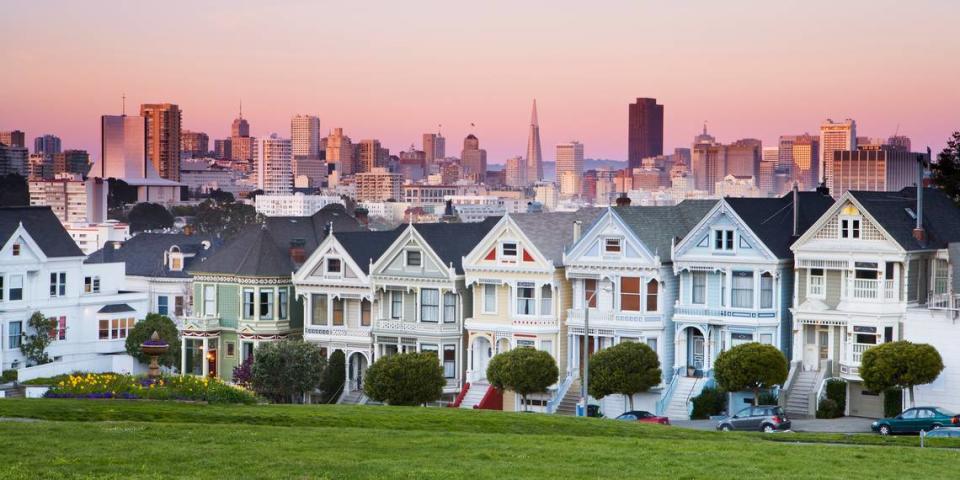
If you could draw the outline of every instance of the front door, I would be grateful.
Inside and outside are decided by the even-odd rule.
[[[366,359],[361,353],[355,353],[350,357],[349,372],[349,390],[361,390],[363,385],[363,378],[366,368]]]
[[[486,379],[486,372],[492,352],[491,345],[488,339],[484,337],[477,337],[474,341],[472,352],[473,368],[473,376],[478,381]]]
[[[819,370],[821,360],[826,360],[829,356],[829,327],[824,327],[812,325],[804,325],[804,340],[803,361],[805,370]]]
[[[692,367],[697,371],[702,371],[704,367],[705,353],[705,341],[703,335],[698,331],[692,328],[688,328],[688,356],[687,363],[688,367]]]

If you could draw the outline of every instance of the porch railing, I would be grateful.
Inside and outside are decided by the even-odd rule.
[[[778,310],[774,307],[766,308],[743,308],[721,307],[711,307],[696,305],[682,305],[678,302],[674,309],[674,315],[706,317],[756,318],[775,318]]]
[[[869,279],[853,279],[853,298],[860,299],[876,299],[878,295],[878,289],[877,280]]]
[[[930,294],[928,301],[928,308],[934,310],[947,310],[960,311],[960,294],[950,293],[939,293],[937,294]]]
[[[662,315],[653,313],[647,314],[636,312],[607,311],[591,310],[589,316],[590,322],[614,322],[628,324],[656,323],[662,321]],[[584,323],[584,313],[582,309],[568,309],[568,322]]]
[[[665,412],[674,393],[677,387],[680,374],[680,368],[675,368],[670,383],[663,392],[661,398],[657,401],[656,408],[656,415],[660,416]]]
[[[407,322],[400,320],[378,320],[375,325],[376,330],[382,330],[416,334],[417,333],[428,333],[455,334],[460,333],[461,330],[456,323],[438,323],[416,322]]]
[[[555,413],[557,408],[567,393],[574,380],[574,375],[570,374],[564,379],[558,387],[553,398],[548,401],[546,409],[548,413]]]
[[[853,364],[860,364],[862,359],[862,354],[868,349],[876,345],[871,344],[863,344],[855,343],[851,345],[851,359]]]
[[[340,326],[320,326],[308,325],[304,327],[304,333],[307,335],[318,335],[341,336],[368,337],[371,331],[371,327],[351,328]]]

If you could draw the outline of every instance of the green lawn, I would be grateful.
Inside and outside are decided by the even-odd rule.
[[[0,450],[0,477],[5,478],[456,478],[715,478],[860,478],[893,477],[956,478],[952,467],[960,460],[960,449],[916,449],[916,437],[843,436],[806,434],[755,434],[702,432],[662,426],[629,424],[603,419],[581,419],[542,415],[446,409],[330,406],[216,406],[159,402],[99,400],[12,400],[0,400],[0,417],[36,419],[27,421],[0,421],[0,435],[6,446]],[[878,446],[789,443],[794,442],[874,442]]]

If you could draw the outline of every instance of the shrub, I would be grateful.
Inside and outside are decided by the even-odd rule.
[[[887,417],[893,417],[900,414],[903,410],[903,401],[902,390],[898,389],[889,389],[883,392],[884,410],[884,415]]]
[[[724,413],[727,409],[727,393],[715,387],[704,387],[700,394],[691,400],[693,407],[691,415],[691,419],[707,419],[711,416],[720,415]]]
[[[365,394],[371,399],[393,405],[415,406],[438,400],[442,395],[443,387],[447,383],[436,353],[422,352],[424,353],[403,353],[382,357],[372,364],[367,372],[364,387]]]
[[[233,383],[248,388],[250,387],[252,376],[253,356],[248,356],[244,361],[233,369],[232,378]]]
[[[557,382],[559,376],[559,372],[556,362],[549,353],[531,348],[514,348],[514,349],[494,356],[487,368],[487,377],[491,385],[500,390],[510,390],[520,394],[523,401],[525,411],[527,407],[527,394],[545,392],[549,386]]]
[[[661,374],[660,363],[656,353],[650,347],[645,344],[633,342],[624,342],[617,345],[597,352],[590,361],[590,381],[589,386],[591,395],[597,398],[601,398],[613,394],[621,394],[628,397],[630,410],[633,410],[633,395],[647,391],[661,382]]]
[[[0,383],[8,383],[16,381],[18,378],[18,370],[14,369],[2,370],[2,376],[0,376]]]
[[[787,378],[788,370],[786,357],[774,346],[754,342],[739,345],[721,353],[714,364],[715,378],[719,386],[724,390],[732,392],[750,390],[754,393],[754,406],[760,400],[760,390],[783,384]]]
[[[842,416],[846,406],[846,392],[847,385],[845,381],[841,379],[833,378],[827,381],[825,394],[827,398],[833,400],[836,404],[840,413],[838,416]]]
[[[830,398],[824,398],[820,400],[816,414],[816,418],[827,419],[837,418],[843,416],[843,410],[836,401]]]
[[[129,333],[125,341],[125,349],[127,353],[142,363],[147,364],[151,361],[150,356],[142,354],[141,345],[149,339],[156,330],[161,340],[165,341],[170,346],[165,354],[158,357],[158,364],[169,367],[179,367],[181,359],[179,331],[175,323],[166,316],[150,312],[143,321],[137,322]]]
[[[155,380],[142,376],[124,375],[112,373],[92,374],[64,375],[45,380],[55,380],[45,396],[51,398],[140,399],[206,401],[210,403],[238,403],[251,404],[256,402],[256,398],[251,392],[239,387],[232,386],[214,378],[204,378],[190,375],[174,376],[163,376]]]
[[[345,365],[345,353],[341,350],[335,350],[331,355],[323,374],[319,389],[323,392],[322,403],[330,403],[335,402],[346,380]]]
[[[315,345],[298,339],[261,343],[255,352],[252,370],[251,384],[254,391],[276,403],[288,403],[300,401],[305,393],[315,390],[320,382],[326,362],[323,352]]]
[[[772,391],[764,391],[766,392],[761,392],[758,398],[759,405],[777,405],[779,402],[779,395]]]

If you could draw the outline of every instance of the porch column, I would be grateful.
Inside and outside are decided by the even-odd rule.
[[[202,341],[202,373],[203,377],[207,377],[209,374],[209,363],[207,357],[209,351],[208,338],[204,337]]]
[[[186,342],[186,337],[181,337],[181,356],[180,373],[182,376],[185,372],[186,366],[187,353]]]

